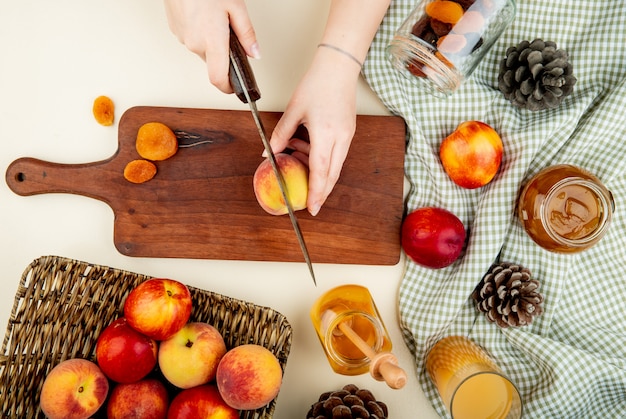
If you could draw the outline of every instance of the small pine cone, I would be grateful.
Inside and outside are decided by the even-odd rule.
[[[555,42],[536,39],[532,42],[523,41],[516,46],[509,47],[506,53],[506,57],[501,61],[498,79],[498,88],[510,102],[519,107],[534,111],[553,108],[557,107],[565,97],[571,94],[577,80],[573,75],[573,67],[568,60],[568,55],[566,51],[558,49]]]
[[[348,384],[340,390],[324,393],[320,396],[318,401],[312,405],[307,414],[305,419],[350,419],[354,418],[369,419],[388,419],[388,409],[385,403],[376,400],[372,393],[368,390],[359,388],[352,384]]]
[[[540,284],[537,280],[532,278],[529,270],[519,265],[505,262],[492,266],[471,295],[477,304],[478,310],[484,313],[489,320],[496,323],[502,328],[521,326],[530,324],[534,317],[542,314],[543,310],[541,305],[544,299],[543,295],[538,292]]]

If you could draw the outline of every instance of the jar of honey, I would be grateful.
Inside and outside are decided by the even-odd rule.
[[[516,13],[516,0],[423,0],[418,2],[415,7],[396,32],[386,50],[392,64],[403,76],[421,86],[437,97],[445,97],[455,92],[473,72],[488,51],[513,20]]]
[[[610,223],[614,209],[614,201],[611,193],[597,177],[578,167],[565,164],[561,164],[546,168],[535,175],[522,189],[518,203],[518,216],[527,233],[539,245],[547,250],[559,253],[573,253],[583,251],[598,242],[606,232]]]
[[[311,319],[325,353],[332,368],[335,372],[344,375],[358,375],[368,372],[371,360],[355,343],[350,333],[351,330],[376,353],[381,352],[389,352],[392,347],[391,341],[370,293],[366,287],[355,285],[344,285],[332,289],[323,294],[314,304],[310,312]]]

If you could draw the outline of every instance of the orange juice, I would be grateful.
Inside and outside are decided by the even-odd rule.
[[[502,373],[496,364],[481,348],[465,337],[457,336],[452,336],[440,340],[431,350],[426,359],[426,369],[441,396],[444,403],[454,418],[481,419],[492,419],[521,417],[521,400],[516,388]]]
[[[368,289],[357,285],[343,285],[330,290],[321,296],[314,304],[310,312],[310,317],[329,362],[334,371],[343,375],[358,375],[368,372],[371,360],[346,336],[339,329],[340,324],[345,323],[376,352],[390,351],[393,346]]]

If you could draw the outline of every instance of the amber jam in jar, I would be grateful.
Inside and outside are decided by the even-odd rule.
[[[574,253],[587,249],[599,241],[607,231],[614,209],[614,202],[611,192],[602,184],[598,178],[584,170],[575,166],[563,164],[549,167],[536,174],[523,188],[518,201],[518,215],[527,233],[537,244],[550,251],[561,253]]]
[[[358,285],[344,285],[332,289],[321,296],[314,304],[310,312],[312,322],[327,357],[330,365],[335,372],[344,375],[360,375],[368,372],[371,360],[341,331],[342,324],[347,325],[376,352],[390,351],[392,347],[391,341],[368,289]]]

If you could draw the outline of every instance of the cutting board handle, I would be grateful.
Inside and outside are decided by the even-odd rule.
[[[21,196],[26,196],[49,193],[68,193],[86,196],[107,202],[110,200],[101,194],[102,184],[111,179],[111,170],[106,169],[110,160],[81,164],[68,164],[54,163],[32,158],[20,158],[10,164],[6,172],[6,183],[12,191]]]

